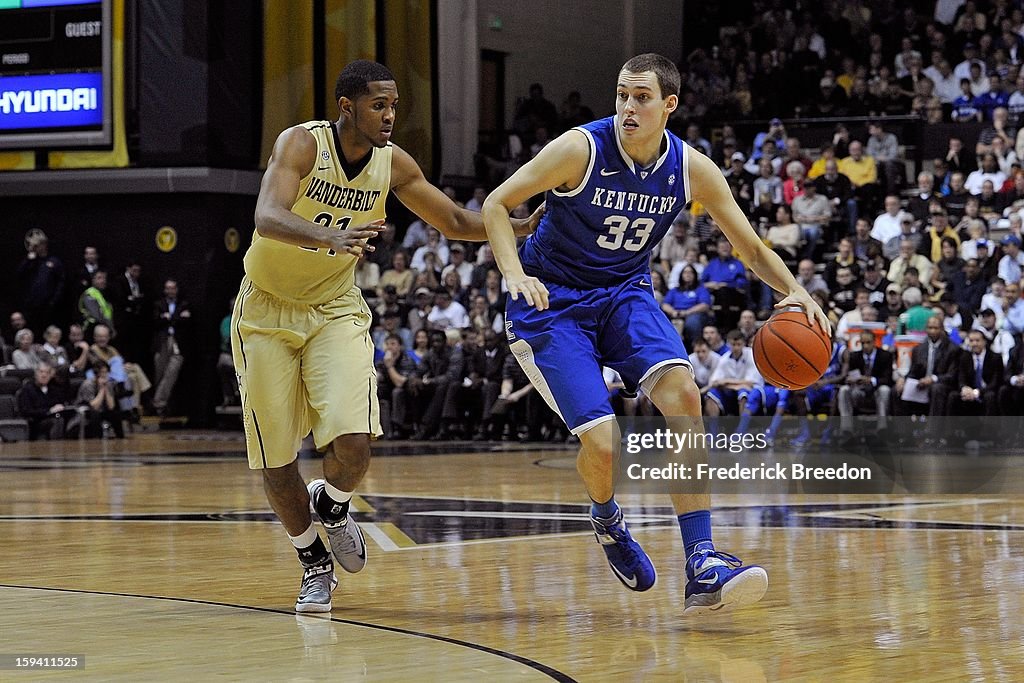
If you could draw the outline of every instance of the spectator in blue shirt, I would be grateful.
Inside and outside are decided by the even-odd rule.
[[[678,287],[669,291],[665,296],[661,307],[681,335],[687,348],[693,348],[693,342],[701,337],[704,326],[710,323],[711,296],[707,289],[700,284],[696,270],[692,265],[686,265],[681,272]]]
[[[732,256],[732,247],[728,240],[721,236],[717,243],[717,257],[709,261],[702,274],[701,281],[712,295],[715,307],[716,324],[727,331],[735,327],[741,310],[746,307],[748,284],[744,264]]]
[[[759,132],[754,138],[751,157],[754,161],[758,161],[762,156],[762,148],[763,144],[766,139],[773,139],[778,144],[783,142],[786,138],[786,133],[785,128],[782,122],[779,118],[772,118],[769,123],[770,129],[766,132]]]
[[[985,120],[992,121],[994,109],[998,107],[1008,107],[1009,97],[1009,93],[1003,88],[1001,79],[998,73],[992,72],[988,75],[989,84],[989,88],[988,92],[982,93],[975,98],[974,104],[981,112]],[[955,111],[956,101],[954,101],[954,109]]]
[[[961,89],[961,95],[952,102],[952,120],[956,122],[972,121],[981,121],[982,113],[977,104],[977,99],[974,95],[971,89],[971,84],[969,79],[963,78],[960,83]]]
[[[709,292],[716,293],[723,288],[728,288],[739,291],[745,290],[747,283],[744,264],[732,255],[732,245],[726,238],[720,238],[717,243],[717,257],[710,260],[705,268],[701,277],[701,281]]]

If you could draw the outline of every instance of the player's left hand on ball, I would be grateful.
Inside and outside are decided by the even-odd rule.
[[[803,287],[799,287],[773,307],[776,309],[784,309],[791,306],[799,306],[805,311],[808,317],[808,322],[811,326],[816,321],[827,334],[831,337],[833,332],[831,324],[821,307],[814,301]]]
[[[536,277],[524,276],[520,278],[510,278],[506,277],[506,286],[509,293],[514,301],[518,300],[519,294],[523,296],[528,304],[536,308],[540,311],[545,310],[549,307],[548,292],[546,288]]]

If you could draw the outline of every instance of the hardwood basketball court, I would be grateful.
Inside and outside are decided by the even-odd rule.
[[[243,443],[232,433],[139,434],[125,441],[0,444],[4,484],[0,502],[0,655],[85,655],[85,668],[62,675],[81,680],[245,680],[506,681],[757,681],[1024,680],[1024,503],[1011,497],[730,496],[717,499],[714,520],[717,546],[767,568],[771,587],[760,605],[736,613],[683,618],[683,557],[678,527],[664,496],[622,497],[628,520],[659,571],[658,585],[645,594],[630,593],[615,580],[588,530],[583,491],[574,469],[575,450],[500,444],[380,444],[355,506],[368,538],[369,565],[360,575],[341,574],[330,619],[292,613],[301,573],[293,549],[268,508],[259,477],[247,469]],[[56,672],[4,670],[0,680],[43,680]],[[308,479],[319,472],[319,461],[305,458],[301,468]]]

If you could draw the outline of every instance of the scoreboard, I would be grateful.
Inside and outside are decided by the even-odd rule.
[[[66,149],[108,147],[112,145],[111,97],[111,0],[0,0],[0,149]]]

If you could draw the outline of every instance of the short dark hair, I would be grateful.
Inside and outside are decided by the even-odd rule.
[[[641,73],[649,71],[654,72],[657,78],[662,98],[666,98],[671,95],[679,96],[680,82],[680,77],[678,69],[674,62],[664,56],[653,53],[645,53],[633,57],[624,64],[620,71],[627,71],[631,73]]]
[[[368,83],[379,81],[395,81],[394,77],[388,68],[381,64],[367,60],[357,60],[344,67],[336,80],[335,99],[340,100],[341,96],[353,100],[369,92]]]
[[[732,329],[726,336],[726,340],[730,343],[734,341],[747,341],[744,335],[739,329]]]

